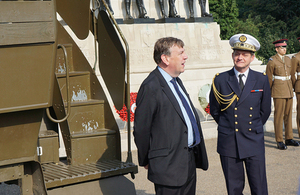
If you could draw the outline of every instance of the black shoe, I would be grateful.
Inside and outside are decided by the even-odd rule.
[[[293,146],[299,146],[300,145],[299,142],[296,141],[292,139],[288,139],[290,140],[286,140],[285,143],[286,145]]]
[[[281,150],[286,150],[287,148],[287,146],[282,142],[277,142],[277,148]]]
[[[201,17],[212,17],[213,15],[209,13],[205,12],[202,14],[201,13]]]

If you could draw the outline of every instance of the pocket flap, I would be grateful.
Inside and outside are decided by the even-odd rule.
[[[160,149],[150,150],[148,156],[149,159],[162,156],[167,156],[169,153],[169,149],[167,148],[162,148]]]

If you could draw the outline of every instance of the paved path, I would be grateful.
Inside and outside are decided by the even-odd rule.
[[[298,190],[300,171],[300,147],[295,147],[289,146],[287,150],[283,151],[276,149],[276,143],[274,137],[274,132],[265,132],[266,160],[268,185],[269,195],[296,195]],[[216,145],[217,139],[215,138],[205,140],[209,161],[209,167],[208,171],[197,170],[197,194],[210,195],[227,195],[226,190],[224,177],[222,172],[218,153],[216,151]],[[151,195],[155,194],[153,184],[147,180],[147,172],[143,167],[139,167],[139,172],[133,181],[128,174],[127,178],[134,183],[138,195]],[[245,195],[251,195],[248,183],[246,182],[244,192]],[[137,153],[135,149],[132,152],[134,164],[137,164]],[[296,132],[294,129],[294,134],[295,140],[300,141]],[[123,160],[126,160],[126,152],[123,152]]]

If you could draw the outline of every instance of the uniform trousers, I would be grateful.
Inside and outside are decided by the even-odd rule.
[[[297,126],[299,137],[300,139],[300,92],[296,92],[297,104],[297,115],[296,120]]]
[[[274,122],[275,136],[276,142],[283,142],[283,123],[284,121],[285,131],[285,140],[289,139],[293,139],[292,120],[292,112],[293,98],[273,98],[274,104]]]
[[[245,174],[244,167],[245,165],[248,180],[251,192],[251,195],[266,195],[268,194],[266,174],[265,158],[265,154],[263,152],[262,154],[250,157],[243,159],[229,157],[220,155],[221,162],[223,171],[225,178],[228,195],[242,195],[245,183]]]
[[[196,189],[196,166],[194,153],[192,149],[189,149],[188,156],[189,160],[188,161],[187,167],[188,165],[188,173],[187,182],[182,186],[168,186],[156,184],[154,184],[156,193],[156,195],[195,195]]]

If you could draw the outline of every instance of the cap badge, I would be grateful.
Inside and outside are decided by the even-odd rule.
[[[247,39],[248,38],[244,35],[243,35],[239,37],[239,39],[241,42],[245,42]]]

